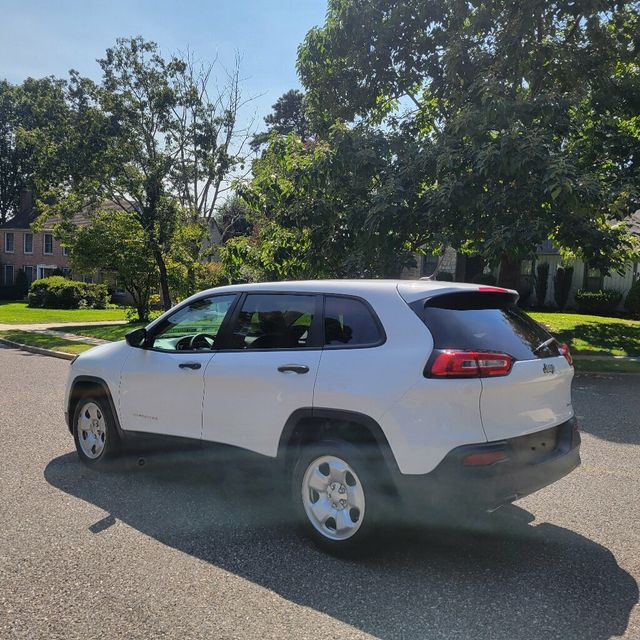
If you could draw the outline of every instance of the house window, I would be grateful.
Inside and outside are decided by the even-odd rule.
[[[6,264],[4,267],[4,285],[9,286],[13,285],[14,281],[14,269],[13,265]]]
[[[13,253],[14,251],[14,233],[12,232],[6,232],[5,235],[5,242],[4,251],[7,253]]]
[[[585,265],[584,279],[584,283],[583,285],[586,290],[591,291],[602,290],[604,283],[604,278],[603,274],[600,269],[590,267],[587,265]]]
[[[35,273],[35,269],[34,266],[26,265],[28,266],[24,266],[25,276],[26,274],[27,281],[30,285],[34,280]]]
[[[56,271],[57,267],[54,265],[37,265],[37,279],[39,279],[51,276]]]
[[[25,254],[32,254],[33,252],[33,234],[31,233],[25,233],[24,236],[24,242],[23,249]]]
[[[423,256],[422,260],[421,269],[421,277],[429,277],[433,275],[438,266],[439,257],[431,254],[429,255]]]
[[[126,291],[123,284],[120,279],[116,277],[115,282],[114,290],[116,295],[125,295]]]
[[[69,252],[68,247],[62,247],[62,255],[64,256],[68,256],[69,254]]]
[[[44,234],[43,239],[43,255],[53,255],[53,238],[52,234]]]

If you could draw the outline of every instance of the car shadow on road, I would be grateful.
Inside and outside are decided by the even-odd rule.
[[[506,638],[510,639],[578,638],[601,639],[624,634],[632,607],[638,602],[638,585],[628,573],[621,569],[608,549],[572,531],[546,522],[536,525],[530,513],[512,505],[495,519],[468,530],[399,529],[385,534],[370,555],[356,561],[338,559],[323,554],[297,535],[288,512],[289,495],[269,479],[269,469],[235,460],[182,461],[160,455],[137,469],[134,461],[103,472],[84,467],[73,453],[53,459],[45,469],[45,479],[54,487],[105,510],[109,515],[89,528],[97,536],[118,520],[172,547],[269,589],[290,601],[328,615],[380,638]]]

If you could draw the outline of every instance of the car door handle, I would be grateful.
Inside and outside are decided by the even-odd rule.
[[[278,371],[283,373],[294,372],[292,373],[303,374],[308,373],[309,367],[305,365],[293,364],[287,364],[285,365],[278,366]]]
[[[195,362],[184,362],[177,365],[182,369],[189,369],[196,370],[201,368],[201,363]]]

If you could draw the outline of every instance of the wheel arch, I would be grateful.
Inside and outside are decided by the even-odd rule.
[[[69,431],[73,434],[73,419],[77,404],[86,391],[92,390],[97,391],[99,395],[107,401],[112,414],[114,418],[116,428],[119,436],[122,436],[122,431],[112,394],[106,381],[99,377],[82,375],[76,377],[72,383],[69,395],[69,403],[66,409],[67,420]]]
[[[328,437],[337,437],[353,444],[364,443],[375,444],[384,465],[393,479],[400,473],[399,468],[387,439],[379,423],[368,415],[353,411],[325,408],[309,408],[295,410],[288,419],[285,425],[280,438],[277,455],[285,470],[289,470],[295,459],[295,454],[301,446]]]

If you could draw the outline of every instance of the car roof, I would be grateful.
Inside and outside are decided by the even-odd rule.
[[[408,302],[439,294],[463,290],[474,291],[490,290],[507,292],[507,289],[474,284],[432,280],[368,279],[328,279],[320,280],[267,282],[231,285],[216,288],[201,292],[197,296],[216,293],[249,291],[256,292],[292,292],[329,293],[361,295],[397,292]]]

